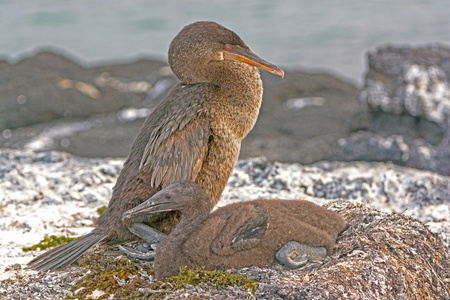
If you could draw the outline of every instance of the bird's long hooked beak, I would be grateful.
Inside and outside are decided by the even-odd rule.
[[[177,203],[166,197],[167,193],[160,191],[144,202],[137,206],[125,212],[122,216],[122,221],[126,223],[130,220],[140,219],[138,218],[142,216],[153,213],[169,211],[176,210]]]
[[[284,77],[284,72],[281,68],[266,61],[262,59],[255,54],[249,50],[243,48],[243,47],[236,45],[226,44],[223,53],[223,59],[237,60],[248,64],[254,66],[259,67],[269,72],[279,76]]]

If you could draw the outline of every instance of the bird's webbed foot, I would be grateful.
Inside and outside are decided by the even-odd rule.
[[[293,269],[301,267],[307,264],[311,260],[323,260],[326,256],[327,251],[325,247],[313,247],[305,244],[301,244],[295,241],[290,241],[284,245],[279,249],[275,255],[280,264],[284,265],[289,268]]]
[[[130,225],[129,224],[128,229],[135,235],[146,241],[145,243],[138,247],[138,249],[133,249],[125,246],[119,245],[119,250],[123,253],[129,256],[137,259],[149,261],[153,260],[156,249],[159,244],[166,236],[166,235],[155,229],[143,223],[134,223]]]

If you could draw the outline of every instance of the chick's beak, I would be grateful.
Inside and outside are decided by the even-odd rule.
[[[281,68],[266,61],[262,59],[248,49],[248,50],[240,46],[236,45],[226,44],[223,53],[223,59],[236,60],[246,63],[253,66],[261,68],[271,73],[279,76],[284,77],[284,72]]]
[[[122,220],[124,223],[128,223],[133,220],[137,220],[142,218],[149,214],[161,212],[170,211],[176,209],[177,204],[173,201],[162,196],[161,194],[157,193],[146,201],[135,207],[125,212],[122,216]]]

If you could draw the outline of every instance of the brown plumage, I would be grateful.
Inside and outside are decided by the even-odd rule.
[[[210,213],[210,205],[214,202],[199,186],[192,182],[185,181],[172,184],[156,194],[145,202],[124,214],[124,218],[164,211],[172,211],[176,210],[181,212],[181,221],[177,226],[160,244],[157,250],[154,261],[155,274],[158,279],[176,275],[181,267],[198,268],[204,266],[208,270],[220,268],[239,268],[253,265],[262,267],[272,265],[275,261],[275,254],[284,245],[290,241],[294,241],[314,247],[325,247],[330,255],[337,236],[346,226],[344,219],[336,213],[307,201],[291,200],[257,200],[232,204]]]
[[[124,212],[138,205],[169,184],[181,180],[196,181],[211,197],[210,209],[218,201],[237,160],[242,140],[254,126],[258,115],[262,97],[262,84],[257,66],[281,76],[285,75],[281,69],[257,57],[235,33],[214,22],[197,22],[183,28],[172,42],[169,49],[169,64],[181,83],[174,88],[167,97],[145,121],[133,145],[115,186],[107,211],[99,218],[96,228],[90,233],[70,243],[56,248],[36,258],[28,264],[31,268],[44,271],[64,268],[92,246],[100,241],[110,244],[115,244],[136,238],[121,221],[121,217]],[[155,214],[150,218],[136,220],[132,222],[145,222],[167,234],[179,222],[179,214],[171,212],[167,213]]]

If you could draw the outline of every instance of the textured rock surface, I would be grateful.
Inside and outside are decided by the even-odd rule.
[[[380,110],[397,114],[406,113],[416,117],[424,118],[437,123],[444,127],[450,127],[450,49],[436,45],[430,47],[414,49],[409,48],[387,47],[381,48],[374,52],[369,54],[369,71],[366,77],[365,86],[361,95],[360,100],[374,110]]]
[[[340,139],[333,149],[329,158],[330,160],[351,161],[376,161],[380,162],[389,161],[399,165],[426,170],[432,170],[441,174],[450,175],[450,145],[448,137],[444,139],[437,145],[433,145],[421,138],[416,139],[397,134],[385,135],[366,131],[363,131],[353,134],[349,137]]]
[[[255,294],[256,298],[277,298],[294,299],[301,296],[310,299],[369,297],[407,299],[420,299],[420,291],[444,300],[450,294],[448,267],[450,235],[450,177],[397,166],[392,164],[360,162],[344,163],[325,162],[307,166],[269,162],[263,158],[239,161],[219,204],[223,205],[237,201],[264,198],[308,199],[319,204],[326,204],[343,215],[351,226],[339,239],[334,255],[321,264],[311,264],[301,270],[287,270],[279,266],[270,269],[246,268],[232,272],[247,273],[261,283]],[[59,299],[72,294],[71,287],[87,273],[86,269],[74,266],[66,271],[49,274],[37,274],[33,271],[24,270],[23,265],[36,253],[23,253],[20,248],[36,244],[45,234],[68,235],[81,235],[91,230],[97,216],[95,209],[107,203],[115,179],[120,171],[122,160],[92,159],[78,158],[62,152],[42,152],[0,150],[0,270],[0,293],[5,296]],[[168,299],[176,299],[185,295],[224,298],[249,296],[243,287],[232,287],[222,291],[209,284],[202,288],[194,287],[168,293]],[[111,257],[112,263],[117,253],[101,247],[95,251]],[[148,283],[154,283],[152,276],[145,279]],[[373,285],[368,278],[377,279]],[[365,207],[355,203],[364,203]]]

